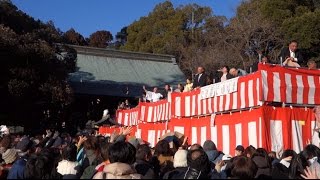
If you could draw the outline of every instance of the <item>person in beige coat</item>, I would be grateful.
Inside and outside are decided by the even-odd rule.
[[[109,153],[108,151],[110,164],[104,166],[103,170],[99,172],[97,172],[93,179],[141,179],[142,175],[138,174],[133,166],[134,161],[135,163],[136,150],[134,146],[129,143],[120,141],[122,142],[117,142],[113,144],[109,147]]]

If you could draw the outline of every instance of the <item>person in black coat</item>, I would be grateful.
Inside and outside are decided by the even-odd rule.
[[[205,69],[202,67],[198,67],[196,76],[194,78],[193,85],[193,89],[195,88],[202,87],[207,85],[207,74],[205,73]]]
[[[144,144],[143,145],[139,145],[137,146],[136,161],[134,164],[134,166],[138,174],[141,174],[143,177],[143,179],[157,179],[158,177],[154,170],[155,167],[149,162],[152,156],[151,151],[151,150],[148,145]]]
[[[197,149],[193,150],[190,150],[187,155],[187,164],[188,166],[185,172],[180,173],[175,176],[176,179],[210,179],[211,175],[211,164],[208,157],[203,149]]]
[[[288,47],[282,49],[280,55],[280,56],[282,59],[282,60],[284,64],[286,60],[289,59],[293,62],[300,64],[302,64],[304,60],[301,52],[298,48],[298,44],[297,41],[294,40],[290,42]]]

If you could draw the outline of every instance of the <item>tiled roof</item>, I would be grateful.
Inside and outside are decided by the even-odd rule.
[[[112,50],[97,48],[76,46],[72,46],[77,50],[77,71],[70,74],[69,81],[76,93],[85,94],[120,96],[126,96],[133,97],[140,96],[142,92],[142,86],[153,87],[155,86],[162,87],[166,84],[174,85],[175,86],[179,83],[185,83],[185,76],[177,65],[173,56],[165,55],[156,55],[152,54],[131,52]],[[130,94],[126,94],[128,88]]]

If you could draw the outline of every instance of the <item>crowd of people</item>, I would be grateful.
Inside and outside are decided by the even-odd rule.
[[[215,179],[236,178],[247,179],[258,178],[268,179],[288,178],[292,179],[309,178],[315,179],[320,178],[320,150],[317,146],[310,144],[305,147],[302,152],[296,152],[290,149],[285,150],[282,152],[269,152],[262,148],[256,148],[251,145],[245,148],[241,145],[235,146],[235,154],[231,155],[225,154],[218,150],[214,142],[210,140],[205,141],[203,145],[197,144],[189,145],[187,136],[179,139],[174,136],[168,136],[162,139],[152,149],[146,141],[132,137],[128,137],[132,129],[131,127],[123,128],[119,133],[114,133],[110,136],[106,137],[96,134],[95,135],[82,132],[73,137],[66,133],[60,135],[58,131],[47,130],[45,135],[31,137],[24,135],[19,135],[5,134],[0,141],[0,179],[107,179]]]
[[[287,178],[294,179],[298,178],[313,179],[320,178],[320,149],[312,144],[307,145],[302,152],[296,152],[290,149],[279,152],[269,152],[263,148],[256,148],[252,146],[245,147],[238,145],[235,149],[235,155],[226,154],[218,150],[214,142],[210,140],[205,141],[203,145],[197,144],[189,145],[187,136],[182,140],[175,137],[170,137],[160,140],[152,149],[148,143],[138,138],[130,137],[131,127],[121,128],[120,132],[107,137],[97,134],[96,126],[110,119],[109,111],[105,108],[102,118],[97,122],[89,120],[86,124],[86,129],[73,136],[65,132],[60,134],[57,130],[47,129],[44,135],[33,136],[18,134],[10,134],[8,129],[1,127],[0,146],[0,179],[110,179],[199,179],[254,178]],[[168,98],[168,94],[172,92],[185,92],[214,83],[225,81],[232,78],[247,75],[245,70],[224,66],[219,71],[221,75],[212,79],[205,71],[205,67],[198,67],[196,75],[192,78],[187,78],[185,85],[178,84],[176,90],[167,84],[161,93],[156,86],[151,92],[143,85],[144,92],[143,101],[154,102]],[[293,41],[281,53],[282,66],[300,67],[299,63],[303,61],[301,54],[297,48],[297,42]],[[132,108],[128,99],[118,104],[118,109],[128,109]],[[309,60],[307,64],[309,69],[316,69],[318,64],[313,60]],[[269,63],[268,56],[261,57],[261,63]],[[101,102],[98,98],[97,103]]]

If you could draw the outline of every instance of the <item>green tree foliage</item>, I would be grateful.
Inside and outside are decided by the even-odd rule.
[[[127,27],[123,27],[120,31],[121,32],[117,32],[117,33],[115,37],[116,37],[116,41],[121,43],[123,46],[127,41],[127,35],[128,35],[127,31]]]
[[[89,46],[101,48],[106,48],[111,41],[113,40],[113,36],[112,35],[109,31],[103,30],[99,31],[97,31],[91,34],[88,40],[89,42]]]
[[[320,39],[319,23],[320,19],[319,13],[320,3],[316,0],[248,0],[241,3],[237,9],[235,17],[228,20],[225,17],[215,16],[209,7],[203,7],[196,4],[189,4],[175,8],[170,1],[168,1],[158,4],[148,16],[142,17],[128,26],[127,33],[127,42],[120,49],[153,53],[162,53],[175,55],[181,68],[186,72],[194,70],[196,66],[201,65],[205,66],[209,69],[215,69],[222,65],[227,65],[246,69],[251,65],[256,62],[258,58],[258,54],[262,54],[270,56],[271,60],[278,64],[278,56],[281,50],[290,40],[295,39],[299,42],[300,48],[304,51],[306,59],[313,57],[318,57],[320,53],[319,43]]]
[[[167,1],[159,4],[154,8],[153,12],[150,13],[148,17],[143,17],[138,21],[129,26],[127,30],[128,33],[127,42],[123,48],[124,49],[134,51],[138,51],[154,53],[166,53],[171,50],[168,46],[171,42],[180,37],[183,36],[183,32],[182,32],[184,24],[183,19],[180,14],[176,13],[172,3]]]
[[[171,54],[176,56],[179,63],[183,68],[184,70],[189,71],[196,65],[205,64],[202,60],[203,50],[207,45],[205,39],[206,39],[205,35],[212,26],[206,22],[212,23],[222,19],[212,15],[212,10],[208,7],[203,7],[196,4],[189,4],[185,6],[180,6],[175,9],[170,1],[165,1],[165,2],[158,4],[148,16],[139,18],[141,19],[132,23],[127,30],[128,35],[126,44],[121,49],[133,51],[147,52],[152,53]],[[216,23],[215,25],[223,25],[223,23]]]
[[[72,90],[66,81],[68,74],[75,70],[76,56],[75,50],[63,45],[57,45],[57,43],[63,43],[63,39],[61,31],[55,28],[52,22],[44,23],[37,21],[20,11],[10,3],[4,2],[0,2],[0,80],[0,93],[2,97],[1,106],[1,111],[9,114],[10,119],[9,123],[22,124],[28,121],[38,124],[40,119],[32,119],[37,114],[43,113],[41,111],[44,106],[59,107],[66,106],[72,102]]]
[[[313,57],[318,57],[320,53],[320,49],[318,48],[320,44],[319,40],[320,38],[319,23],[320,19],[319,12],[320,8],[319,5],[319,1],[315,0],[263,0],[261,10],[265,16],[272,23],[276,26],[275,33],[279,35],[283,38],[284,43],[282,44],[286,46],[289,41],[294,39],[299,42],[299,47],[304,50],[306,59]]]

